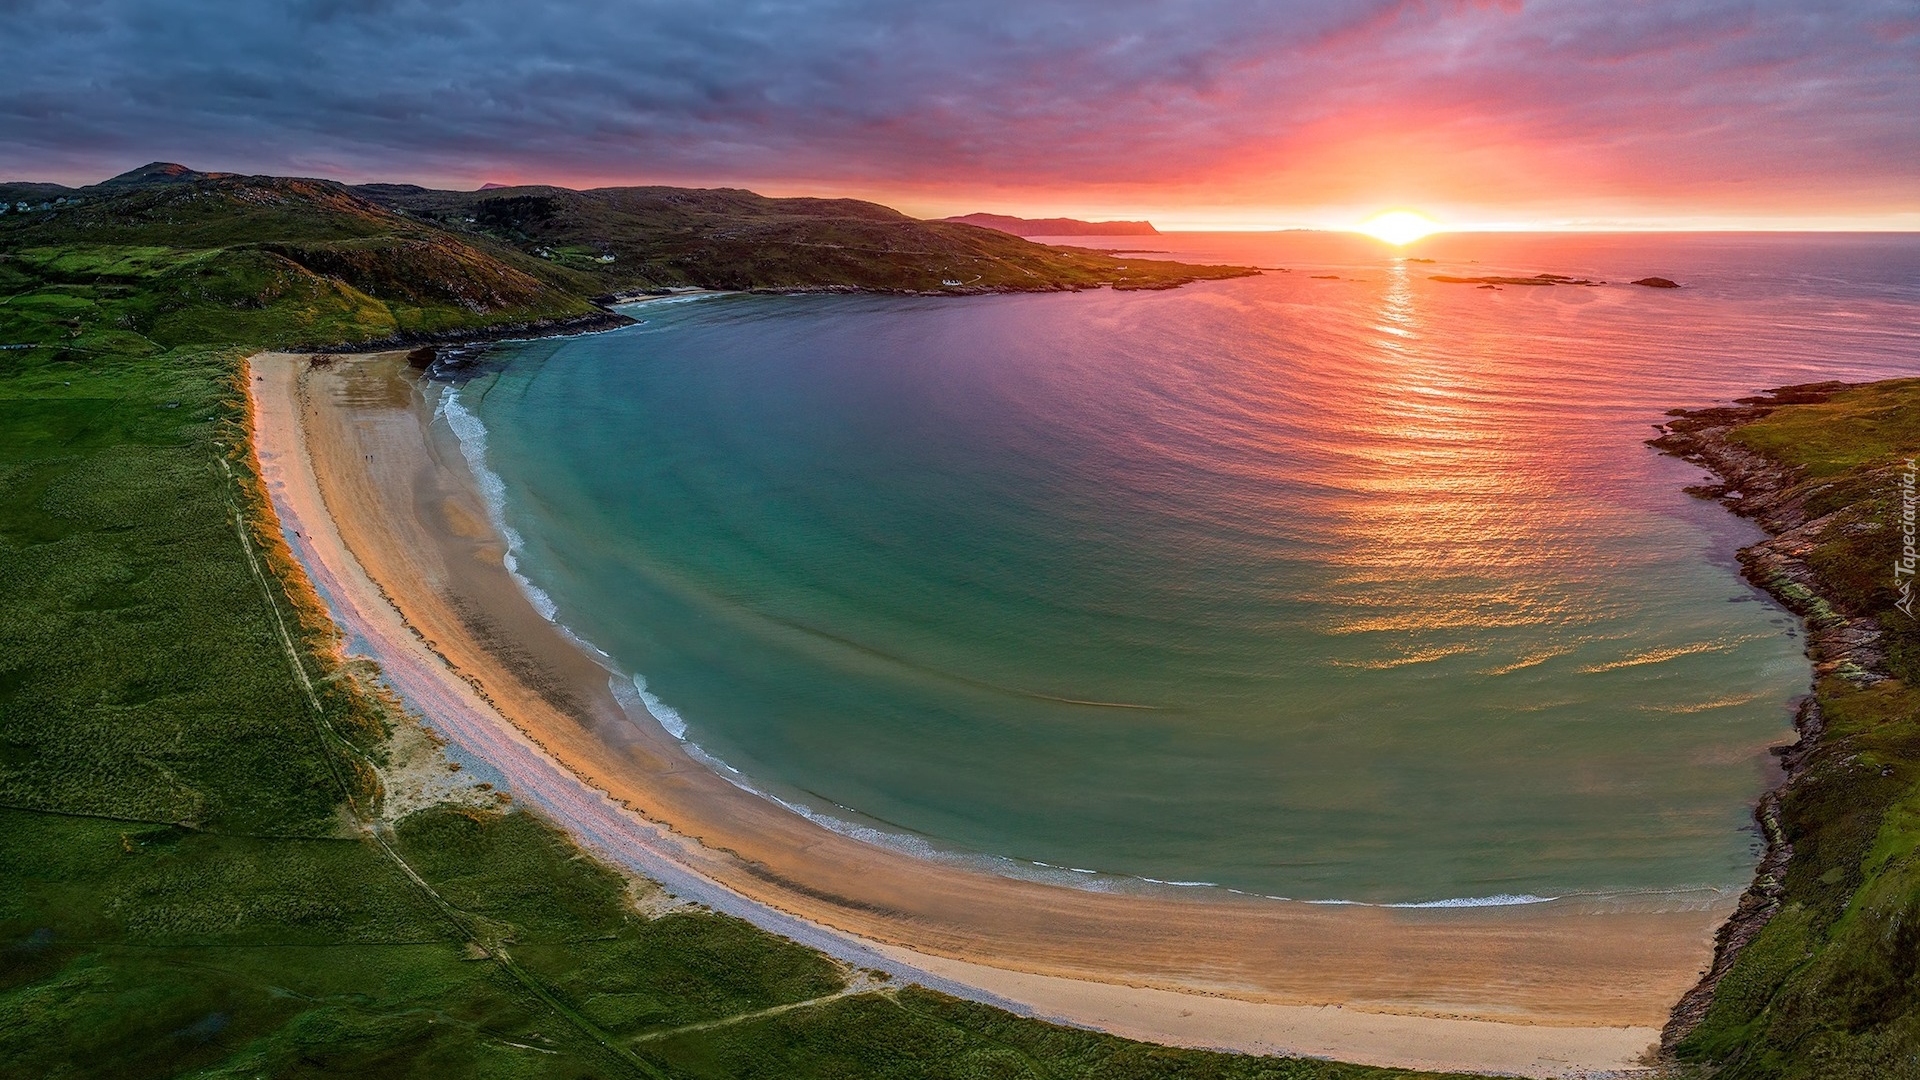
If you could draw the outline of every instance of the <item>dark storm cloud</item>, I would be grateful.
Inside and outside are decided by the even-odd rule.
[[[442,178],[737,178],[957,187],[990,180],[1034,185],[1237,183],[1331,156],[1362,165],[1403,145],[1492,162],[1534,147],[1613,186],[1662,180],[1680,189],[1752,181],[1784,195],[1826,183],[1855,192],[1912,193],[1920,162],[1920,19],[1911,3],[1486,4],[1367,0],[1340,3],[1154,2],[1065,3],[1023,0],[923,6],[853,0],[732,4],[481,0],[301,0],[291,3],[0,0],[0,172],[94,177],[158,156],[206,167]]]

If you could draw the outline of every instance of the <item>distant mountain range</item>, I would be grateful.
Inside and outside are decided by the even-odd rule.
[[[963,223],[1024,237],[1047,236],[1093,236],[1158,235],[1158,231],[1149,221],[1114,221],[1092,222],[1068,218],[1031,219],[1005,215],[976,213],[943,219],[948,222]]]

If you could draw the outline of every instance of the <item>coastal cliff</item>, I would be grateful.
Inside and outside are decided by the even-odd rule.
[[[1920,626],[1910,613],[1915,452],[1920,449],[1920,379],[1870,384],[1816,383],[1782,388],[1726,407],[1675,411],[1651,446],[1709,469],[1717,480],[1688,489],[1760,524],[1769,537],[1738,553],[1745,577],[1804,620],[1815,682],[1796,712],[1797,742],[1777,750],[1785,778],[1761,799],[1754,814],[1766,847],[1752,884],[1718,937],[1715,959],[1699,984],[1677,1004],[1663,1040],[1675,1061],[1714,1066],[1718,1076],[1909,1076],[1920,1038],[1913,1021],[1920,998],[1914,977],[1920,956],[1920,829],[1910,812],[1920,804],[1920,698],[1910,687],[1920,655]]]

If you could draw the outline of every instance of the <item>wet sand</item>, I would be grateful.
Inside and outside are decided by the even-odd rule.
[[[509,574],[473,478],[448,435],[430,428],[421,389],[397,354],[349,358],[315,369],[304,355],[262,354],[251,361],[255,453],[286,536],[356,650],[377,660],[397,689],[442,734],[502,772],[520,804],[536,806],[599,852],[688,896],[835,954],[1018,1011],[1171,1044],[1328,1056],[1365,1063],[1547,1076],[1641,1065],[1674,1003],[1700,976],[1731,902],[1669,910],[1566,901],[1524,907],[1414,910],[1080,891],[929,862],[831,832],[732,784],[699,763],[657,725],[632,722],[608,690],[609,672],[532,608]]]

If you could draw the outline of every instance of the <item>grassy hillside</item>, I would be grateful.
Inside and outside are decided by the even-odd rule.
[[[1920,451],[1920,380],[1903,380],[1807,397],[1730,430],[1727,441],[1780,467],[1785,489],[1768,501],[1808,520],[1787,545],[1807,573],[1796,575],[1750,561],[1763,583],[1808,619],[1815,636],[1815,658],[1824,672],[1816,687],[1822,730],[1792,760],[1797,773],[1775,810],[1773,826],[1792,849],[1783,877],[1773,884],[1778,912],[1744,950],[1719,986],[1705,1020],[1677,1047],[1683,1059],[1709,1066],[1714,1077],[1855,1080],[1920,1076],[1920,689],[1920,623],[1897,609],[1893,566],[1901,545],[1899,479],[1902,461]],[[1881,678],[1849,650],[1849,618],[1878,629],[1886,678]]]
[[[744,190],[637,187],[575,191],[547,186],[469,192],[436,191],[401,185],[371,185],[356,189],[373,199],[456,232],[505,243],[593,280],[607,294],[684,286],[730,289],[836,286],[889,291],[952,292],[1089,288],[1109,283],[1116,288],[1166,288],[1197,280],[1256,273],[1248,268],[1187,265],[1040,245],[994,230],[960,223],[916,220],[885,207],[862,201],[764,197]]]
[[[401,185],[347,187],[330,181],[204,173],[156,162],[88,188],[0,183],[0,343],[58,344],[72,352],[141,352],[207,342],[277,340],[320,346],[442,338],[509,324],[539,327],[598,314],[590,298],[689,287],[724,289],[849,289],[959,293],[1093,288],[1160,288],[1257,271],[1140,260],[1035,244],[1000,232],[954,223],[916,221],[883,206],[852,200],[772,199],[736,189],[616,188],[582,192],[547,187],[449,193]]]
[[[31,345],[0,356],[0,1077],[834,1078],[1145,1077],[1378,1080],[1414,1073],[1168,1049],[1051,1026],[920,990],[871,982],[808,950],[734,919],[664,903],[657,886],[623,879],[501,794],[467,783],[451,798],[410,812],[398,794],[449,769],[365,671],[340,661],[333,632],[277,534],[246,465],[240,359],[254,348],[451,327],[478,328],[591,311],[524,255],[420,225],[325,183],[160,175],[68,208],[0,220],[0,341]]]
[[[168,183],[103,185],[76,195],[74,202],[46,210],[0,216],[0,343],[54,344],[71,353],[141,355],[184,345],[236,341],[284,341],[322,345],[440,335],[513,323],[538,324],[593,316],[599,311],[546,265],[508,249],[471,243],[382,208],[329,182],[255,177],[211,177]]]

